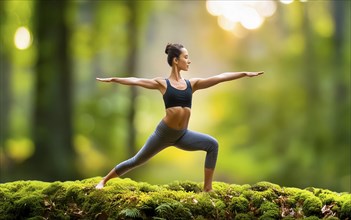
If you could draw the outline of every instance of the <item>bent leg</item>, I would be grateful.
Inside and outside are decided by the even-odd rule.
[[[213,179],[214,169],[205,168],[204,171],[204,191],[207,192],[212,191],[212,181]]]
[[[218,144],[217,140],[212,137],[208,135],[196,132],[191,131],[187,131],[185,135],[178,141],[175,146],[181,149],[189,151],[194,151],[201,150],[206,151],[206,155],[204,173],[204,191],[212,191],[212,185],[213,175],[216,164],[218,153]]]
[[[176,143],[175,146],[180,149],[188,151],[196,151],[200,150],[205,151],[207,152],[205,162],[205,168],[213,169],[215,168],[218,154],[218,144],[217,140],[209,135],[201,133],[188,130]]]

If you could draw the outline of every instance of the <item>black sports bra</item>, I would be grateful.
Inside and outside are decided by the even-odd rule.
[[[187,88],[183,90],[175,89],[177,88],[172,87],[168,79],[166,79],[167,87],[166,91],[163,96],[164,101],[165,105],[165,108],[178,107],[178,106],[191,108],[192,100],[192,88],[190,83],[189,80],[185,80],[187,85]]]

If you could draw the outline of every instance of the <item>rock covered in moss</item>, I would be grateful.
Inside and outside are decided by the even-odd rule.
[[[101,178],[93,178],[85,180],[72,182],[55,182],[51,183],[35,181],[22,181],[0,184],[0,219],[26,219],[30,218],[45,219],[198,219],[294,219],[298,218],[313,219],[351,219],[351,193],[337,193],[329,190],[310,188],[304,189],[281,187],[275,184],[263,182],[252,185],[237,185],[218,182],[213,183],[214,191],[209,193],[202,192],[202,184],[188,181],[176,181],[167,185],[153,185],[146,183],[140,183],[127,179],[115,179],[109,182],[103,190],[96,190],[95,186]]]

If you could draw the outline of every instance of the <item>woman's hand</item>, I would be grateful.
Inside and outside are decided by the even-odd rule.
[[[113,82],[113,78],[96,78],[96,80],[103,82]]]
[[[247,71],[246,76],[251,77],[257,76],[263,74],[264,72],[265,71],[261,71],[259,72],[248,72]]]

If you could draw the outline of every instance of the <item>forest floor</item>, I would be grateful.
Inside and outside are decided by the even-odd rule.
[[[0,184],[0,219],[135,219],[249,219],[351,219],[351,196],[350,192],[339,193],[324,189],[310,187],[305,189],[286,187],[267,182],[261,182],[251,185],[239,185],[217,182],[213,183],[214,192],[202,192],[202,183],[187,181],[177,181],[164,185],[153,185],[128,179],[113,179],[101,190],[96,190],[95,185],[102,179],[98,177],[80,181],[55,182],[25,181],[19,181]]]

